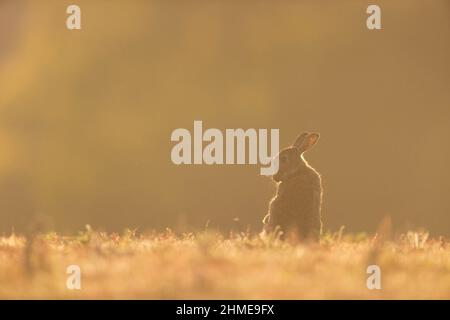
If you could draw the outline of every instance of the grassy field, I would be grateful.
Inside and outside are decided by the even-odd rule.
[[[12,235],[0,237],[0,299],[32,298],[113,299],[186,299],[377,299],[428,298],[450,299],[450,241],[443,239],[429,239],[427,234],[410,232],[390,240],[364,234],[352,235],[341,232],[324,235],[320,244],[307,244],[290,241],[282,242],[275,239],[262,239],[257,235],[237,234],[223,235],[211,231],[192,234],[177,235],[170,231],[159,234],[137,235],[129,230],[121,235],[96,232],[89,228],[75,237],[64,237],[53,233],[36,236],[29,242],[23,237]],[[366,284],[367,274],[366,269],[369,264],[378,264],[381,269],[382,290],[368,290]],[[66,268],[75,264],[81,267],[81,290],[68,290]]]

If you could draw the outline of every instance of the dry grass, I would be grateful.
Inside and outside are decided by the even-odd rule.
[[[412,232],[391,241],[385,239],[382,243],[366,235],[344,235],[340,233],[324,235],[321,244],[283,243],[274,239],[264,239],[244,234],[233,234],[227,237],[213,232],[203,232],[196,234],[176,235],[170,231],[162,234],[136,236],[133,232],[127,231],[123,235],[99,233],[89,229],[76,237],[63,237],[56,234],[37,235],[31,246],[27,246],[25,238],[13,235],[0,238],[0,298],[6,299],[27,298],[61,298],[114,299],[118,298],[159,299],[316,299],[376,299],[425,298],[450,299],[450,242],[440,239],[428,239],[426,234]],[[366,266],[376,263],[382,268],[382,290],[368,290],[366,286]],[[66,267],[72,264],[80,265],[82,273],[82,290],[72,290],[66,288]]]

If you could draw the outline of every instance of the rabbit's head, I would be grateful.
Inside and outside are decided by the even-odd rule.
[[[305,166],[305,162],[303,158],[302,159],[302,154],[316,144],[319,138],[319,133],[314,133],[304,132],[297,137],[293,145],[284,149],[279,153],[277,157],[279,162],[279,168],[277,173],[272,178],[277,182],[285,180],[294,175],[298,172]]]

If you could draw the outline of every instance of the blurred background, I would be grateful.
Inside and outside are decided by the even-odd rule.
[[[280,128],[281,147],[289,145],[300,131],[313,130],[321,133],[321,140],[306,158],[322,175],[325,189],[323,215],[326,230],[335,230],[344,224],[347,231],[375,231],[383,217],[391,216],[395,230],[423,227],[436,235],[450,235],[450,2],[446,0],[375,1],[382,9],[382,31],[369,31],[366,27],[368,1],[161,1],[100,0],[96,1],[49,1],[0,0],[0,232],[25,229],[37,216],[42,217],[49,228],[69,234],[87,225],[114,232],[133,227],[142,230],[171,228],[182,231],[209,228],[259,231],[275,188],[271,179],[259,175],[259,166],[175,166],[170,160],[170,133],[177,128],[192,128],[193,120],[202,120],[206,128]],[[66,30],[66,7],[75,2],[82,9],[82,31]]]

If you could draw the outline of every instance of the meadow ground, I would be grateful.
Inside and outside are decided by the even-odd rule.
[[[64,237],[53,233],[36,236],[29,246],[25,238],[15,235],[0,236],[0,299],[32,298],[117,299],[344,299],[384,299],[423,298],[450,299],[450,241],[443,239],[429,239],[426,234],[411,232],[397,237],[393,240],[381,240],[373,236],[344,234],[340,232],[323,236],[320,245],[290,242],[281,242],[275,239],[261,239],[258,235],[237,234],[223,235],[211,231],[192,234],[177,235],[170,231],[158,234],[137,235],[129,230],[121,235],[101,233],[89,229],[75,237]],[[378,264],[381,269],[382,290],[369,290],[366,285],[367,276],[366,269],[369,264]],[[81,290],[68,290],[66,268],[70,265],[78,265],[81,269]]]

